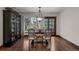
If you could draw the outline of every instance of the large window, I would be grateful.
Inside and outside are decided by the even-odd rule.
[[[24,23],[25,28],[25,32],[28,32],[29,29],[36,29],[34,30],[39,29],[52,29],[54,32],[55,24],[55,18],[46,18],[40,21],[38,21],[36,17],[26,17]]]
[[[24,22],[25,32],[28,32],[29,29],[37,29],[38,25],[38,23],[35,17],[26,17]]]

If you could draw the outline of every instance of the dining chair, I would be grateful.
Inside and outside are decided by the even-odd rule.
[[[28,38],[30,42],[31,45],[34,46],[35,36],[35,30],[33,29],[29,29],[28,32]]]
[[[51,29],[45,29],[44,38],[43,43],[44,41],[43,45],[44,43],[44,46],[50,46],[51,42],[50,44],[51,39],[51,35],[52,31]]]

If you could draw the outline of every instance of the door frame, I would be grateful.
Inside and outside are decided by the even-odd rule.
[[[45,16],[45,18],[54,18],[55,19],[54,26],[55,30],[54,31],[54,36],[56,36],[56,25],[57,19],[56,21],[57,17],[58,16],[50,16],[52,17],[48,16]]]

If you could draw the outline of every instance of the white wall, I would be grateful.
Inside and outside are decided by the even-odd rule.
[[[75,7],[69,7],[71,8],[66,8],[65,10],[60,13],[59,20],[60,20],[59,22],[60,24],[59,23],[60,28],[59,31],[59,35],[70,41],[75,44],[79,46],[79,8]]]
[[[1,11],[5,8],[0,7],[0,46],[3,45],[3,11]]]

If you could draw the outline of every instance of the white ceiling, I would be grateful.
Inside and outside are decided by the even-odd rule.
[[[62,7],[41,7],[41,11],[47,13],[55,13],[59,12],[65,8]],[[24,13],[27,12],[25,13],[30,12],[38,12],[39,8],[38,10],[38,7],[14,7],[18,10],[20,11],[18,12],[22,12]]]

